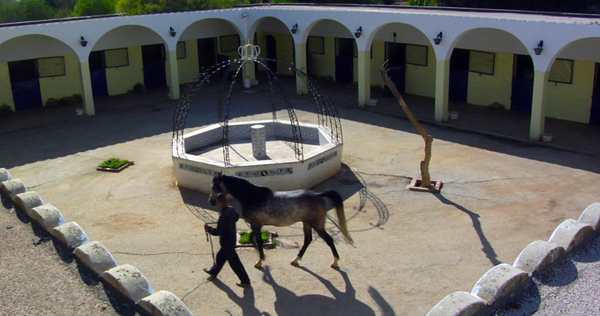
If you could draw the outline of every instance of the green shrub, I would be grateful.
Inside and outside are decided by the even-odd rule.
[[[66,106],[75,104],[83,102],[82,101],[82,96],[79,94],[74,94],[70,96],[66,96],[59,99],[53,98],[48,98],[46,101],[45,106],[51,108],[55,107]]]
[[[72,102],[77,103],[81,103],[83,100],[82,95],[77,93],[76,93],[71,96],[71,98]]]
[[[61,105],[61,101],[55,98],[48,98],[46,101],[45,106],[50,108],[55,107],[57,107]]]
[[[251,232],[245,231],[239,233],[240,237],[239,242],[241,244],[252,244],[251,239]],[[261,237],[264,243],[268,242],[271,234],[267,231],[262,231],[261,233]],[[273,245],[275,245],[277,241],[273,240]]]
[[[14,112],[10,106],[8,104],[4,103],[5,104],[0,105],[0,116],[7,116],[13,113]]]
[[[128,92],[133,93],[141,93],[145,91],[146,90],[144,85],[145,84],[137,82],[139,83],[134,84],[133,88]]]
[[[123,166],[131,162],[128,160],[122,160],[118,158],[109,158],[101,164],[100,165],[99,167],[102,168],[114,169],[118,169]]]

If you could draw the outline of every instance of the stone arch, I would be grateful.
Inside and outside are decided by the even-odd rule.
[[[552,57],[552,60],[559,58],[590,61],[600,63],[600,37],[587,37],[574,40],[569,42],[559,49],[556,52]],[[549,71],[552,65],[550,62],[546,70]]]
[[[0,44],[0,61],[8,61],[23,60],[44,57],[70,54],[75,53],[72,47],[66,43],[55,37],[41,34],[27,34],[8,39]],[[5,49],[6,47],[10,47],[10,49]],[[39,47],[43,47],[43,49],[39,49]]]
[[[147,26],[128,24],[117,26],[107,31],[101,36],[100,36],[96,42],[92,43],[92,50],[101,50],[114,48],[138,46],[153,44],[166,44],[162,36],[152,29]]]
[[[530,55],[530,51],[527,46],[523,43],[521,39],[508,31],[496,28],[483,27],[466,30],[458,35],[450,45],[448,50],[444,59],[449,59],[452,53],[455,48],[461,48],[475,50],[479,50],[512,53],[526,55]]]
[[[228,20],[220,18],[207,18],[195,22],[186,27],[180,36],[179,40],[184,40],[198,38],[202,38],[215,37],[223,35],[228,35],[235,33],[239,35],[242,40],[244,35],[241,31],[236,24],[233,23]]]

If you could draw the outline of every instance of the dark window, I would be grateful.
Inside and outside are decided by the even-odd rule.
[[[486,52],[476,51],[470,51],[469,62],[469,71],[482,74],[490,75],[494,75],[495,54]]]
[[[412,45],[408,44],[410,45],[406,45],[406,64],[409,64],[421,66],[427,66],[428,50],[428,46],[416,45]]]
[[[548,81],[551,82],[559,83],[572,84],[573,74],[573,60],[563,59],[556,59],[553,64],[550,71]]]

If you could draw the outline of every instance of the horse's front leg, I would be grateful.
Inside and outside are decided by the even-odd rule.
[[[304,243],[298,255],[291,263],[291,265],[298,267],[299,265],[298,261],[301,260],[307,248],[311,242],[312,240],[312,232],[311,227],[308,223],[304,222],[303,223],[304,239]]]
[[[255,244],[257,245],[259,253],[259,260],[255,263],[254,267],[258,269],[260,269],[265,258],[263,247],[263,243],[261,231],[262,226],[251,225],[252,233],[255,239]]]

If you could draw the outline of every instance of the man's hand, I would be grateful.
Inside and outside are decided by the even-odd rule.
[[[205,223],[204,228],[206,233],[207,232],[208,232],[210,228],[210,226],[209,225]]]

